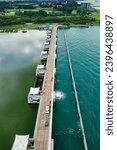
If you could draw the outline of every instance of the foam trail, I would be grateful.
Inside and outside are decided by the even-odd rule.
[[[58,100],[63,100],[65,98],[65,94],[61,91],[56,91],[55,94],[55,98]]]

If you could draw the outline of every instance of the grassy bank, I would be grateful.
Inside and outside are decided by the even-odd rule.
[[[12,25],[0,26],[0,30],[6,32],[4,31],[8,32],[12,31],[10,32],[14,31],[14,32],[18,30],[30,28],[34,28],[35,27],[45,25],[43,24],[22,24],[18,25]]]
[[[100,15],[99,11],[95,12],[94,12],[89,15],[89,17],[93,18],[98,22],[100,22]]]
[[[64,15],[66,14],[58,14],[55,12],[51,15],[45,14],[45,12],[37,12],[39,13],[32,11],[23,13],[21,12],[11,16],[6,15],[4,16],[0,16],[0,30],[7,32],[20,29],[30,28],[44,25],[49,24],[57,23],[58,24],[64,24],[68,25],[73,24],[73,25],[82,24],[99,24],[100,22],[100,15],[99,11],[96,11],[88,14],[82,15],[78,14],[76,10],[72,10],[71,14]],[[47,9],[48,11],[50,10],[48,9]],[[45,7],[44,9],[46,9]]]

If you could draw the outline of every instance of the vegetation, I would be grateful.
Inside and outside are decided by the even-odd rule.
[[[35,26],[38,24],[54,23],[67,24],[84,24],[99,23],[100,20],[99,11],[90,11],[86,9],[82,9],[77,6],[76,2],[73,1],[72,3],[55,3],[50,4],[50,5],[46,3],[46,4],[34,2],[27,3],[21,2],[0,2],[0,30],[10,30],[15,29]],[[28,26],[27,24],[28,22]]]
[[[12,25],[0,26],[0,30],[2,31],[9,32],[17,32],[18,29],[23,29],[30,28],[34,28],[38,26],[42,26],[44,24],[21,24],[17,25]]]
[[[100,16],[99,11],[94,11],[96,12],[92,12],[89,16],[89,17],[94,18],[98,23],[100,20]]]

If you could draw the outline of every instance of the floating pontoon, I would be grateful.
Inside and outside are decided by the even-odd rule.
[[[28,95],[28,103],[39,103],[41,95],[40,94],[40,87],[37,88],[31,87]]]
[[[44,76],[45,72],[45,65],[37,65],[36,74],[36,76],[42,76],[40,77]]]

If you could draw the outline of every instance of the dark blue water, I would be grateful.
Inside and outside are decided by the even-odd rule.
[[[99,121],[100,112],[99,108],[100,104],[100,75],[99,77],[100,72],[99,70],[100,66],[99,61],[100,63],[99,54],[100,56],[99,44],[100,46],[99,40],[100,26],[88,27],[90,28],[81,27],[65,29],[65,31],[67,38],[71,59],[75,80],[78,94],[81,111],[88,147],[89,150],[99,150],[100,148],[100,120]],[[53,136],[55,143],[55,150],[84,150],[83,145],[81,133],[79,131],[80,127],[79,118],[77,112],[76,102],[75,100],[70,72],[68,63],[63,31],[61,28],[58,32],[58,37],[57,60],[56,64],[57,70],[57,74],[56,78],[57,82],[55,86],[56,94],[56,100],[54,108],[53,134]]]

